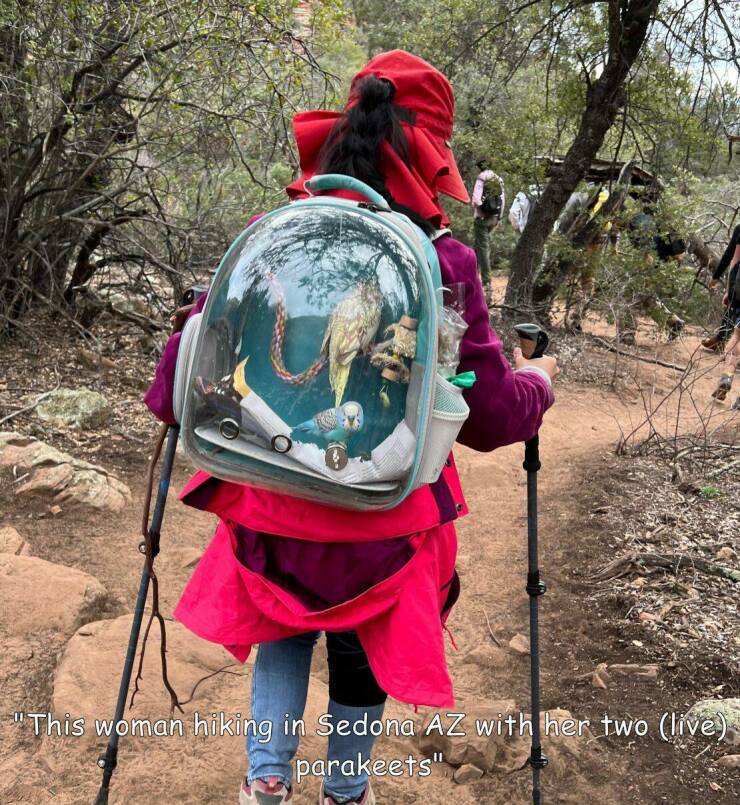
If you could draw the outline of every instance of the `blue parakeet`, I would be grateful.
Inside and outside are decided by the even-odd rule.
[[[318,413],[308,420],[298,425],[293,429],[295,433],[305,433],[323,439],[328,443],[335,442],[344,442],[352,435],[362,429],[364,422],[363,408],[359,402],[349,401],[338,407],[326,409]]]

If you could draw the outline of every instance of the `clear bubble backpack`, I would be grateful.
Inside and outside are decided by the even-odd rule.
[[[181,337],[175,376],[174,405],[186,454],[197,467],[221,479],[257,486],[345,508],[365,510],[394,508],[415,488],[437,480],[468,412],[461,389],[440,374],[438,363],[446,342],[439,337],[444,321],[439,263],[432,242],[405,216],[392,212],[381,195],[351,177],[330,174],[306,181],[309,192],[343,189],[359,192],[367,201],[355,202],[323,194],[293,202],[258,219],[236,238],[217,269],[202,313],[189,317]]]

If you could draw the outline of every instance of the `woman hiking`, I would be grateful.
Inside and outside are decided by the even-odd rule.
[[[328,711],[333,723],[381,720],[387,695],[415,705],[452,706],[453,692],[444,654],[444,624],[459,594],[454,520],[468,513],[451,454],[439,480],[416,490],[394,509],[361,513],[196,474],[180,496],[186,504],[217,514],[220,525],[176,606],[175,617],[199,636],[223,645],[242,662],[259,645],[252,675],[251,716],[255,721],[275,724],[270,740],[247,739],[248,770],[239,793],[240,804],[279,805],[293,800],[291,761],[298,749],[298,735],[284,735],[284,718],[300,720],[305,707],[313,648],[322,630],[326,635],[329,675]],[[457,441],[483,452],[533,437],[553,400],[552,381],[559,369],[551,356],[529,361],[516,350],[513,370],[491,325],[473,251],[450,236],[440,194],[468,203],[468,195],[449,146],[453,126],[454,98],[448,79],[423,60],[400,50],[375,56],[354,78],[343,113],[316,111],[296,115],[293,123],[303,175],[286,189],[290,199],[305,197],[304,181],[315,174],[338,173],[355,177],[379,192],[395,210],[405,213],[431,237],[439,259],[444,285],[464,284],[466,329],[458,372],[475,371],[478,380],[464,394],[471,411]],[[367,773],[359,765],[372,755],[373,735],[331,733],[328,743],[327,774],[320,787],[319,805],[353,802],[368,805],[376,802]],[[145,402],[161,420],[172,423],[172,374],[180,333],[169,340]],[[190,312],[202,309],[204,297]]]

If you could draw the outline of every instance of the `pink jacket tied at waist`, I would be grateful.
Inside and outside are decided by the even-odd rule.
[[[247,659],[252,645],[312,630],[356,630],[380,686],[397,700],[443,708],[454,703],[452,685],[446,666],[442,629],[460,590],[454,567],[457,546],[453,520],[468,513],[452,455],[438,482],[415,491],[395,509],[381,512],[354,512],[251,487],[221,481],[199,471],[179,496],[186,504],[215,513],[221,522],[175,608],[175,617],[201,637],[222,644],[241,661]],[[471,411],[457,441],[481,452],[532,437],[553,400],[550,379],[541,370],[512,370],[503,353],[500,340],[492,330],[473,251],[445,233],[435,240],[444,284],[465,283],[466,330],[458,372],[475,371],[478,381],[463,393]],[[173,335],[168,342],[144,402],[164,422],[173,423],[172,384],[180,334]],[[202,298],[194,312],[203,308]]]

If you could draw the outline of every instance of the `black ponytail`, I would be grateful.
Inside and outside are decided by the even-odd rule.
[[[393,209],[406,215],[427,234],[432,234],[435,230],[431,223],[414,211],[396,202],[385,185],[385,177],[380,167],[381,147],[387,141],[404,163],[409,163],[408,143],[401,124],[405,122],[413,124],[416,119],[411,111],[393,104],[394,87],[390,82],[369,74],[361,80],[356,87],[357,101],[340,119],[332,130],[319,155],[319,172],[344,174],[361,180],[382,195]]]

